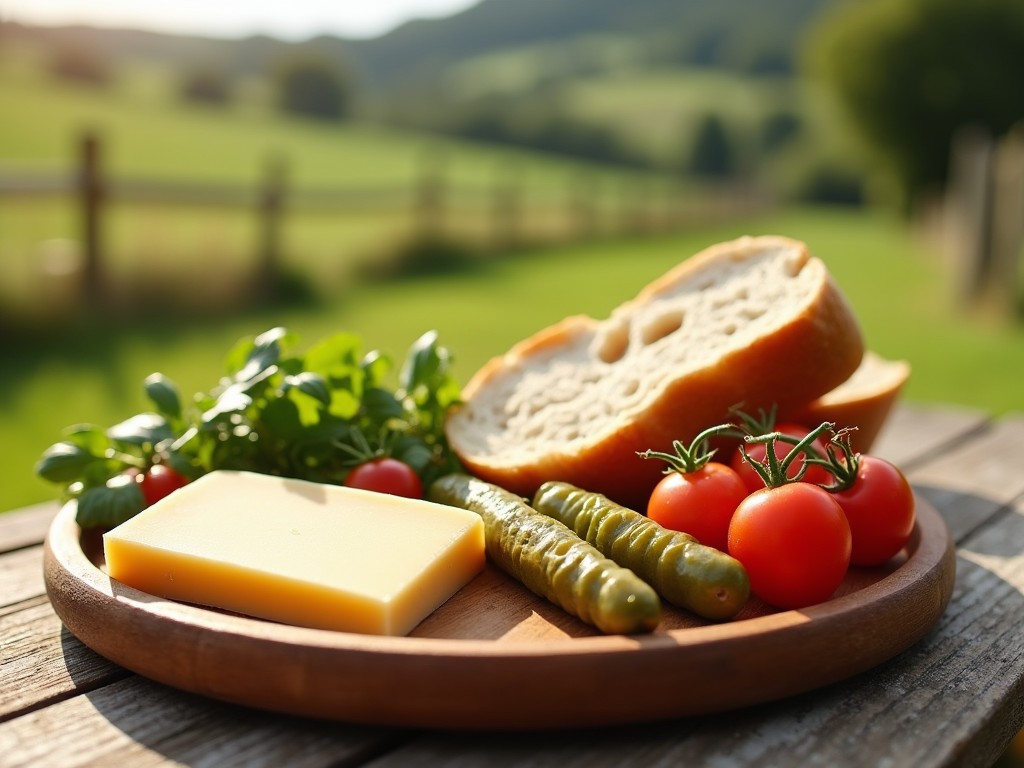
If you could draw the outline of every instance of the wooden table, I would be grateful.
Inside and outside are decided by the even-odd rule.
[[[169,688],[130,673],[92,652],[62,626],[46,597],[42,571],[43,538],[57,507],[45,504],[0,515],[0,766],[131,765],[405,766],[416,765],[491,766],[712,765],[932,766],[993,764],[1024,723],[1024,418],[1013,416],[994,421],[959,407],[901,406],[875,448],[905,469],[917,490],[946,520],[957,546],[957,575],[953,597],[938,624],[916,646],[867,673],[807,694],[737,712],[662,723],[584,731],[536,733],[473,733],[425,732],[299,719],[226,704]]]

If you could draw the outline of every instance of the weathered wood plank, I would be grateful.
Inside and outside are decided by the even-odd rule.
[[[76,639],[64,628],[47,600],[41,597],[0,614],[0,635],[3,639],[2,654],[3,685],[0,689],[0,722],[23,713],[128,676],[129,672],[104,659]]]
[[[5,768],[46,765],[52,768],[91,765],[177,765],[230,767],[358,765],[407,738],[402,732],[287,717],[224,704],[177,691],[137,677],[132,677],[0,724],[0,750]]]
[[[428,734],[375,762],[375,768],[416,765],[503,766],[581,766],[709,764],[765,766],[816,765],[841,766],[882,765],[991,765],[1024,723],[1024,638],[1018,629],[1024,625],[1024,456],[1019,449],[992,450],[1020,436],[1021,420],[1012,419],[981,431],[969,428],[972,437],[946,455],[931,456],[909,473],[915,484],[948,475],[952,466],[971,468],[959,485],[966,491],[936,494],[933,501],[947,520],[961,521],[964,503],[971,501],[973,525],[963,529],[955,593],[946,613],[923,641],[894,660],[860,677],[790,700],[725,715],[636,728],[609,729],[596,733],[567,733],[525,736],[505,734],[472,735]],[[1006,478],[994,487],[986,484],[998,477]]]
[[[956,540],[960,541],[998,510],[1024,492],[1024,417],[1017,416],[1002,419],[970,440],[950,446],[940,453],[935,453],[928,462],[908,473],[916,490],[935,505],[943,514]]]
[[[374,768],[421,765],[594,767],[628,765],[833,766],[904,765],[991,765],[1024,722],[1021,627],[1024,621],[1024,517],[1019,510],[967,542],[972,551],[1001,547],[997,567],[977,563],[970,553],[960,559],[957,595],[935,629],[917,646],[872,672],[823,690],[778,703],[722,715],[659,725],[585,732],[532,735],[510,734],[427,734],[375,762]]]
[[[20,509],[0,513],[0,553],[28,546],[39,544],[43,541],[50,522],[56,513],[59,505],[55,502],[47,502]]]
[[[0,608],[27,600],[45,593],[42,564],[42,545],[16,550],[0,555]]]
[[[104,686],[102,661],[65,632],[41,596],[41,551],[37,546],[0,557],[0,603],[10,585],[21,583],[22,602],[0,611],[4,683],[29,684],[36,664],[43,679],[35,694],[11,707],[30,707],[42,691],[66,691],[67,684],[101,688],[0,722],[0,750],[4,765],[162,764],[223,765],[330,765],[417,766],[578,766],[716,764],[735,766],[846,765],[990,765],[1024,721],[1024,554],[1024,418],[1012,417],[989,425],[978,413],[911,408],[901,408],[879,442],[879,452],[906,468],[916,489],[933,503],[949,523],[959,545],[957,582],[952,602],[934,630],[918,645],[871,673],[802,697],[726,715],[644,726],[543,734],[422,734],[412,741],[403,733],[268,715],[176,692],[133,676]],[[48,665],[66,664],[64,677]],[[0,692],[0,717],[7,702]],[[934,450],[953,446],[941,456]]]
[[[928,461],[936,452],[957,441],[987,428],[989,422],[984,412],[972,409],[901,402],[893,411],[875,443],[872,452],[886,458],[907,471],[917,464]]]

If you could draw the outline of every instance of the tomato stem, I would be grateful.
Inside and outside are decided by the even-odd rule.
[[[832,493],[840,492],[850,489],[857,479],[860,463],[860,454],[853,450],[851,442],[851,434],[856,428],[848,427],[835,431],[826,448],[827,456],[824,459],[809,457],[806,462],[818,464],[825,467],[836,478],[836,482],[822,487]]]
[[[798,482],[802,480],[810,464],[815,463],[829,465],[813,447],[813,442],[826,433],[834,433],[834,423],[824,422],[800,439],[777,431],[761,435],[747,435],[739,449],[744,459],[757,473],[768,487],[778,487],[791,482]],[[746,444],[766,443],[766,455],[764,461],[757,461],[746,451]],[[774,447],[780,441],[793,446],[782,460],[778,456]],[[802,455],[804,460],[796,474],[792,478],[788,477],[789,467]]]
[[[730,410],[739,420],[742,424],[745,434],[756,435],[764,435],[774,430],[777,419],[777,404],[773,404],[767,412],[762,408],[758,409],[758,415],[757,417],[742,410],[740,405],[733,406]]]
[[[678,440],[672,442],[674,454],[651,450],[636,453],[643,458],[656,458],[667,462],[669,466],[664,471],[665,475],[675,472],[686,474],[696,472],[707,464],[718,450],[716,449],[707,450],[707,442],[713,437],[725,434],[737,434],[738,428],[729,422],[711,427],[698,434],[688,447]]]
[[[334,447],[348,454],[354,458],[354,463],[358,464],[373,458],[375,454],[363,432],[356,426],[352,426],[349,432],[350,443],[339,440],[333,441]]]

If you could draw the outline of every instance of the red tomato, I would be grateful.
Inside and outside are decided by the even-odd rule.
[[[345,486],[412,498],[423,498],[422,483],[417,473],[408,465],[389,456],[371,460],[354,468],[347,476],[345,482]]]
[[[783,609],[801,608],[829,599],[844,579],[849,566],[852,544],[850,527],[839,503],[825,489],[806,483],[798,482],[756,491],[740,504],[733,516],[728,535],[728,553],[739,561],[747,571],[752,591],[765,602]]]
[[[138,474],[137,479],[147,507],[164,498],[174,491],[188,484],[189,479],[167,465],[161,464],[155,464],[145,471]]]
[[[765,487],[765,483],[750,463],[745,460],[741,452],[737,450],[732,459],[731,466],[741,477],[751,493]],[[811,464],[802,479],[803,482],[821,485],[829,484],[833,479],[831,474],[824,466]],[[801,439],[812,431],[801,425],[789,423],[781,423],[772,430]],[[745,446],[748,456],[762,463],[767,455],[767,443],[753,443]],[[780,460],[784,459],[795,446],[778,439],[775,443],[775,454]],[[803,457],[797,457],[787,470],[787,478],[793,479],[805,463]],[[813,441],[812,446],[822,458],[826,458],[826,441],[820,438]]]
[[[665,475],[652,492],[647,509],[648,517],[666,528],[684,532],[691,535],[703,544],[726,551],[729,525],[736,507],[747,495],[747,488],[734,470],[725,464],[709,462],[694,472],[673,471]]]
[[[902,472],[892,464],[875,456],[861,455],[855,480],[850,488],[833,494],[846,515],[852,532],[852,548],[851,563],[863,566],[883,565],[905,546],[911,535],[915,520],[915,504],[912,489]]]

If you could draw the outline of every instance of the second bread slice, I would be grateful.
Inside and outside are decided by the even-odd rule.
[[[664,467],[660,462],[642,459],[636,453],[648,449],[669,450],[675,438],[687,442],[703,428],[730,419],[730,408],[740,405],[751,411],[776,405],[783,410],[811,401],[845,381],[858,366],[865,348],[857,320],[821,260],[811,257],[803,243],[783,237],[755,237],[719,244],[687,259],[619,307],[605,321],[574,315],[532,336],[485,364],[464,388],[464,403],[448,418],[447,431],[452,446],[469,471],[527,497],[546,480],[559,480],[605,494],[620,503],[642,510]]]

